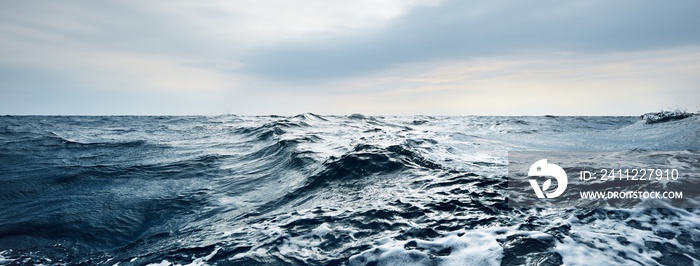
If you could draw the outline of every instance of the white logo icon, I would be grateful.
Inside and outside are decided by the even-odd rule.
[[[560,196],[565,190],[567,186],[568,180],[566,173],[562,168],[557,165],[553,164],[548,164],[547,159],[543,159],[534,163],[530,168],[528,172],[528,176],[553,176],[556,180],[558,184],[557,188],[553,192],[549,193],[542,193],[545,191],[551,186],[551,179],[546,180],[543,184],[541,190],[539,185],[535,179],[529,179],[529,181],[538,198],[548,198],[554,198]]]

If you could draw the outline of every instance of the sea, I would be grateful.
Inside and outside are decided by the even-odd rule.
[[[700,210],[696,208],[530,207],[513,207],[508,204],[508,154],[513,151],[606,152],[645,152],[641,159],[675,158],[690,172],[700,172],[700,115],[662,113],[643,116],[367,116],[359,114],[336,116],[309,113],[292,116],[0,116],[0,265],[543,265],[700,265]]]

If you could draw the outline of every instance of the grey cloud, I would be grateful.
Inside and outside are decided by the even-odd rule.
[[[217,56],[213,51],[221,51],[226,44],[217,43],[209,36],[204,36],[198,28],[182,18],[164,11],[149,8],[144,4],[107,1],[70,1],[62,2],[37,0],[30,2],[15,2],[5,3],[0,11],[0,26],[9,25],[15,29],[12,35],[0,31],[0,38],[16,40],[32,43],[43,43],[68,49],[77,49],[94,48],[106,51],[122,51],[146,54],[165,54],[188,55],[205,59]]]
[[[382,30],[355,36],[310,42],[284,43],[270,45],[252,52],[245,57],[246,71],[271,79],[304,82],[356,76],[370,73],[399,64],[435,60],[465,59],[483,56],[533,54],[544,52],[560,51],[584,53],[623,52],[698,44],[700,40],[700,2],[696,1],[544,1],[451,1],[436,7],[417,9]]]

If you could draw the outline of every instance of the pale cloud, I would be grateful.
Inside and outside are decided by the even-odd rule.
[[[359,107],[370,110],[369,106],[383,106],[375,110],[389,110],[393,114],[450,114],[457,113],[480,114],[528,114],[532,115],[555,114],[604,115],[614,112],[619,114],[634,115],[649,111],[672,108],[688,108],[692,111],[700,106],[700,81],[697,74],[700,69],[700,47],[686,47],[668,50],[592,55],[584,54],[556,53],[534,57],[494,57],[460,61],[441,61],[429,63],[403,65],[374,75],[346,80],[329,85],[335,88],[336,95],[327,95],[327,100],[344,105],[349,109]]]
[[[203,2],[181,1],[155,2],[132,1],[96,3],[91,1],[63,3],[51,1],[39,1],[34,5],[10,5],[1,12],[0,27],[0,64],[18,65],[57,73],[81,82],[93,89],[144,90],[165,91],[192,90],[233,89],[241,84],[242,75],[237,73],[245,64],[232,58],[250,48],[284,41],[305,40],[351,34],[357,31],[376,29],[416,7],[434,5],[439,2],[434,0],[388,1],[318,1],[314,0],[288,1],[272,0],[252,1],[209,1]]]
[[[207,68],[196,66],[202,63],[195,59],[164,57],[147,55],[116,53],[95,52],[75,54],[81,58],[90,58],[86,61],[74,62],[72,66],[82,69],[90,69],[85,73],[94,77],[86,81],[92,83],[94,87],[109,87],[113,89],[134,90],[158,90],[166,92],[181,91],[191,91],[204,92],[215,90],[235,89],[239,84],[234,74],[221,72]]]
[[[60,42],[50,44],[8,41],[0,41],[0,45],[6,55],[0,58],[0,64],[11,64],[58,73],[80,81],[86,86],[94,90],[108,90],[131,91],[148,90],[168,92],[185,91],[201,91],[234,89],[238,83],[236,75],[232,73],[226,73],[213,69],[200,66],[201,62],[196,59],[164,55],[144,54],[106,50],[84,44]],[[237,65],[229,62],[231,68]]]
[[[322,39],[357,33],[359,31],[380,29],[392,20],[402,16],[413,8],[438,5],[439,1],[435,0],[387,0],[383,1],[355,0],[326,1],[310,0],[287,1],[283,0],[253,0],[231,1],[218,0],[220,1],[179,1],[153,2],[144,4],[153,6],[156,10],[177,16],[191,26],[203,30],[207,34],[245,43],[252,42],[258,45],[264,45],[268,42]],[[132,5],[137,6],[144,5],[143,1],[137,1]]]
[[[266,78],[299,83],[321,81],[362,76],[405,64],[429,62],[439,60],[463,60],[484,57],[534,55],[559,51],[592,54],[657,50],[700,44],[700,17],[694,11],[700,9],[700,1],[678,1],[663,3],[642,0],[598,1],[560,1],[552,0],[518,1],[509,0],[499,1],[476,0],[472,1],[445,1],[435,7],[417,8],[393,21],[380,31],[368,31],[362,34],[325,40],[310,39],[299,43],[272,43],[253,50],[244,57],[247,61],[246,70]]]

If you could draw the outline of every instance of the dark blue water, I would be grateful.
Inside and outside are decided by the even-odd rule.
[[[510,209],[506,203],[507,151],[517,149],[581,151],[655,150],[684,151],[696,155],[700,149],[700,119],[696,116],[646,122],[638,117],[403,117],[323,116],[307,114],[295,116],[138,117],[12,116],[0,117],[0,264],[17,265],[207,265],[520,265],[600,264],[689,265],[700,263],[700,212],[696,209]]]

